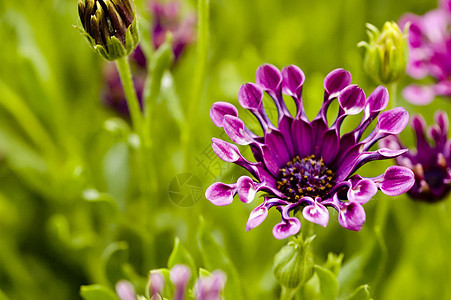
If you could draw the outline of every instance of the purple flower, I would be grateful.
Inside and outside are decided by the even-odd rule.
[[[437,95],[449,97],[451,96],[451,10],[450,0],[440,1],[440,8],[432,10],[421,16],[409,13],[402,16],[399,22],[401,28],[410,23],[408,36],[409,52],[409,60],[407,68],[407,73],[412,77],[416,79],[421,79],[427,76],[435,77],[436,83],[429,85],[421,85],[413,84],[405,88],[402,95],[409,101],[415,104],[424,105],[430,103]]]
[[[210,276],[206,277],[199,277],[196,282],[194,289],[195,297],[196,300],[221,300],[221,293],[224,288],[226,281],[226,274],[219,270],[217,270],[212,272]]]
[[[448,117],[446,113],[442,111],[437,111],[435,115],[435,124],[426,129],[428,138],[425,137],[426,127],[424,119],[419,115],[413,117],[411,124],[415,132],[417,143],[416,150],[410,150],[396,158],[396,162],[400,165],[410,168],[415,173],[415,183],[408,193],[415,199],[430,202],[436,202],[446,197],[450,191],[451,187],[451,139],[447,139],[448,127]],[[398,137],[392,136],[379,142],[390,149],[397,150],[403,147]]]
[[[252,202],[257,192],[262,191],[266,193],[264,201],[251,212],[247,225],[247,230],[254,228],[263,222],[270,208],[275,207],[281,214],[283,220],[273,228],[273,235],[280,240],[297,233],[301,226],[299,219],[293,215],[301,211],[305,219],[323,226],[327,225],[329,219],[328,206],[338,210],[340,226],[353,230],[360,230],[365,220],[365,212],[362,206],[374,196],[379,188],[386,195],[399,195],[410,189],[414,182],[413,172],[408,168],[396,166],[389,167],[384,174],[374,178],[365,178],[354,173],[362,166],[370,161],[397,157],[408,150],[382,148],[374,151],[369,150],[377,141],[387,136],[400,133],[408,123],[408,114],[403,107],[383,112],[388,102],[388,91],[380,85],[367,99],[362,89],[355,85],[351,85],[351,73],[342,69],[337,69],[328,74],[324,82],[325,91],[323,104],[317,116],[310,122],[307,117],[303,108],[302,90],[305,77],[301,69],[293,65],[284,68],[280,71],[272,65],[266,64],[257,68],[256,83],[248,83],[241,86],[238,96],[239,103],[256,117],[263,130],[263,136],[258,135],[247,128],[238,116],[238,110],[231,104],[223,102],[214,103],[209,114],[215,126],[222,127],[234,143],[241,145],[249,145],[255,159],[254,163],[243,157],[236,145],[214,138],[212,146],[215,153],[226,162],[232,162],[246,169],[254,177],[242,176],[234,184],[214,183],[206,191],[206,198],[215,205],[229,205],[237,193],[240,200],[245,203]],[[273,99],[278,111],[277,127],[270,120],[263,105],[263,97],[264,91]],[[340,134],[340,126],[348,115],[356,115],[363,111],[363,116],[359,125],[352,131]],[[329,107],[334,100],[338,100],[339,108],[337,117],[333,123],[328,123],[326,116]],[[286,105],[283,94],[292,98],[296,106],[296,116],[292,116]],[[377,118],[377,123],[374,129],[369,135],[362,139],[362,135],[370,123]]]
[[[191,14],[187,16],[184,20],[181,20],[180,11],[180,3],[177,1],[162,2],[153,0],[149,1],[153,19],[152,38],[155,49],[158,49],[165,41],[167,32],[170,32],[173,36],[173,52],[176,60],[180,55],[185,47],[185,46],[193,42],[195,38],[195,28],[196,20],[195,15]]]
[[[124,280],[120,280],[116,285],[116,293],[118,296],[120,300],[136,300],[137,298],[133,285],[128,281]]]

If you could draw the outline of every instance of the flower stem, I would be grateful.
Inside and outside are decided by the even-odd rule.
[[[138,134],[138,136],[142,137],[142,116],[139,104],[134,87],[129,63],[127,57],[122,57],[118,59],[117,58],[116,63],[120,76],[126,98],[132,121],[134,131]]]
[[[281,294],[280,296],[280,300],[291,300],[293,297],[296,291],[296,289],[292,289],[282,286]]]
[[[391,108],[395,108],[397,105],[397,82],[395,82],[390,84],[389,83],[388,87],[390,99],[390,106]]]

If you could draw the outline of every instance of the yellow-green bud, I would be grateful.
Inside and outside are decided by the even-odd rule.
[[[78,0],[78,10],[83,29],[80,28],[81,32],[88,40],[91,46],[107,60],[114,60],[129,54],[135,49],[138,44],[139,40],[138,32],[135,15],[132,3],[128,0]]]
[[[295,290],[303,286],[314,274],[314,264],[313,255],[310,249],[310,244],[314,237],[310,237],[305,241],[304,242],[301,236],[293,241],[291,241],[276,254],[273,265],[273,272],[276,278],[282,286],[291,290]]]
[[[383,84],[387,85],[395,82],[400,79],[405,72],[407,61],[408,52],[407,39],[407,28],[403,34],[398,25],[394,22],[386,22],[381,31],[371,24],[367,24],[367,31],[369,38],[369,43],[361,41],[358,45],[366,48],[366,53],[364,59],[364,69],[373,80],[378,84]]]

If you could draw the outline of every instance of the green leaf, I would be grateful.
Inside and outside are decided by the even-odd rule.
[[[191,269],[192,277],[190,278],[195,278],[196,276],[197,269],[194,261],[192,257],[180,241],[179,238],[176,238],[174,247],[168,261],[168,268],[171,269],[176,265],[178,264],[182,264],[187,266]]]
[[[129,254],[129,248],[128,243],[122,241],[120,242],[114,242],[107,246],[107,247],[102,254],[102,260],[104,261],[105,269],[105,273],[108,279],[113,286],[116,282],[127,277],[124,271],[124,265],[128,262]]]
[[[361,285],[363,286],[359,286],[352,294],[345,298],[347,300],[371,300],[373,299],[369,291],[369,286],[367,285]]]
[[[377,283],[384,270],[387,257],[387,251],[380,229],[376,227],[375,236],[366,248],[365,248],[344,264],[339,273],[338,280],[340,288],[339,297],[341,299],[353,291],[358,287],[364,284],[369,284],[374,287]]]
[[[85,300],[119,300],[119,299],[113,291],[106,287],[99,285],[90,285],[86,286],[81,286],[80,293],[81,297]]]
[[[129,193],[130,179],[129,148],[127,142],[119,142],[110,148],[103,159],[103,171],[106,183],[108,193],[115,198],[120,208],[123,210],[125,209],[127,197]]]
[[[218,269],[224,271],[227,275],[227,282],[225,288],[225,299],[243,299],[243,293],[238,272],[227,254],[224,250],[214,239],[209,230],[206,226],[203,218],[200,218],[200,224],[198,234],[198,241],[199,247],[204,264],[206,268],[211,271]]]
[[[314,267],[315,271],[318,276],[320,284],[321,299],[326,300],[335,300],[338,294],[338,284],[337,279],[333,272],[323,267],[316,265]]]

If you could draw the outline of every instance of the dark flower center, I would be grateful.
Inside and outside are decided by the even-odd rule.
[[[277,188],[286,195],[288,201],[296,201],[305,196],[309,196],[313,198],[317,197],[321,197],[327,194],[333,186],[334,173],[325,165],[322,158],[316,158],[314,154],[301,159],[298,155],[285,165],[287,166],[280,169],[277,184]]]

